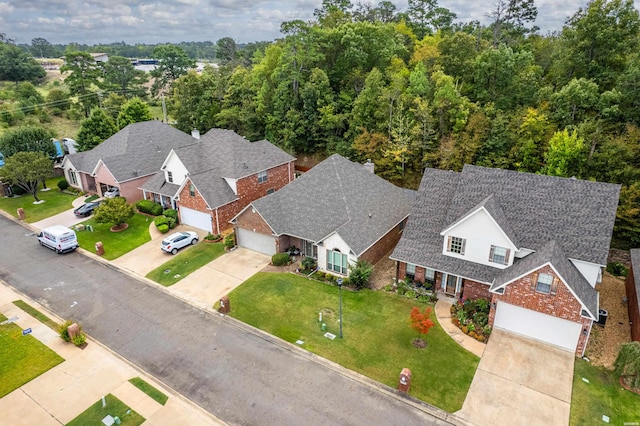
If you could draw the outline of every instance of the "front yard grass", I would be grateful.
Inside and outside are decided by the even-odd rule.
[[[14,323],[0,325],[0,398],[4,396],[57,365],[65,360],[60,356],[29,334],[30,335],[22,336],[22,329]],[[0,323],[8,318],[0,314]]]
[[[624,389],[619,383],[618,378],[613,372],[602,367],[597,367],[581,359],[576,359],[575,364],[571,409],[570,426],[604,424],[603,414],[610,418],[609,423],[617,425],[630,424],[640,424],[640,395]],[[589,383],[584,382],[583,378],[587,379]]]
[[[53,330],[57,332],[59,331],[59,324],[49,318],[45,315],[22,300],[17,300],[12,302],[15,305],[42,323],[46,325]]]
[[[201,242],[182,251],[178,254],[174,256],[169,255],[171,259],[147,274],[146,277],[166,287],[170,286],[212,261],[224,253],[224,243],[205,243]]]
[[[111,394],[105,396],[106,405],[103,409],[101,399],[68,423],[67,426],[102,425],[102,419],[108,415],[119,418],[122,426],[134,426],[142,424],[145,420],[142,416],[130,408],[121,401]]]
[[[102,242],[105,253],[103,257],[108,260],[112,260],[151,240],[149,229],[152,219],[146,216],[136,213],[132,218],[127,221],[128,225],[127,229],[117,232],[111,232],[110,229],[114,224],[104,224],[98,223],[92,218],[82,223],[92,227],[93,231],[86,230],[77,232],[77,237],[80,247],[95,253],[95,242]]]
[[[32,204],[36,201],[33,196],[29,194],[25,194],[13,197],[0,197],[0,209],[17,218],[17,209],[22,207],[25,211],[25,222],[30,223],[34,223],[73,208],[72,203],[76,196],[58,191],[57,182],[65,178],[59,177],[47,180],[47,186],[50,190],[44,191],[40,188],[37,193],[38,198],[45,201],[38,204]]]
[[[302,339],[302,347],[310,351],[396,389],[402,368],[409,368],[412,372],[411,395],[450,412],[458,411],[462,406],[480,359],[462,348],[443,331],[433,315],[432,319],[436,324],[424,338],[429,343],[425,349],[416,349],[411,341],[418,336],[409,326],[410,311],[417,302],[390,294],[365,290],[354,292],[343,289],[343,339],[336,337],[333,341],[324,336],[318,314],[323,311],[323,319],[328,331],[339,336],[339,288],[292,274],[280,273],[258,273],[230,293],[231,316],[292,343]]]

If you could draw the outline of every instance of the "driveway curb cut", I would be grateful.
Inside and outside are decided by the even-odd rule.
[[[226,315],[218,314],[222,320],[227,322],[236,328],[252,334],[291,352],[323,366],[345,377],[369,387],[423,412],[455,426],[461,426],[470,425],[470,423],[455,415],[411,396],[405,395],[394,389],[322,357],[254,327]],[[216,311],[195,304],[190,300],[147,278],[125,268],[115,265],[111,262],[83,248],[79,248],[76,250],[85,256],[102,263],[105,267],[132,277],[173,297],[192,307],[212,316],[216,316]],[[144,372],[175,393],[194,405],[217,418],[214,414],[209,412],[194,402],[186,398],[145,370],[131,363],[120,355],[100,343],[101,346],[136,368]],[[0,210],[0,214],[27,228],[33,232],[38,231],[30,224],[22,221]]]

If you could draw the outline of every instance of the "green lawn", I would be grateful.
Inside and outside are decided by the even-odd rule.
[[[69,426],[102,425],[101,420],[108,415],[120,418],[122,426],[134,426],[142,424],[145,420],[142,416],[132,410],[121,401],[111,394],[105,396],[106,405],[103,409],[101,399],[67,424]]]
[[[139,377],[136,377],[129,380],[129,382],[146,394],[153,399],[164,406],[168,399],[168,396]]]
[[[617,376],[610,370],[592,365],[581,359],[576,358],[571,406],[570,424],[574,426],[604,424],[602,415],[610,417],[609,423],[614,425],[633,424],[640,424],[640,395],[626,390],[620,386]],[[587,379],[589,383],[584,382],[583,378]]]
[[[164,286],[171,286],[191,273],[225,253],[223,243],[207,243],[201,242],[196,245],[185,249],[157,268],[148,273],[146,277]]]
[[[76,196],[60,192],[57,186],[57,182],[65,178],[60,177],[47,180],[47,188],[52,188],[48,191],[43,191],[40,189],[37,194],[39,199],[45,202],[34,205],[35,200],[32,195],[26,194],[9,198],[4,197],[0,197],[0,209],[1,209],[17,218],[17,209],[22,207],[25,211],[25,221],[28,223],[34,223],[72,208],[72,203]]]
[[[65,360],[31,335],[22,336],[22,330],[17,324],[10,324],[0,325],[0,398],[16,389]],[[7,318],[0,314],[0,323]]]
[[[104,258],[108,260],[112,260],[151,240],[149,232],[149,226],[152,222],[152,218],[140,214],[136,214],[126,222],[130,225],[126,230],[118,232],[110,232],[111,224],[99,224],[92,218],[82,223],[93,227],[93,232],[85,230],[77,232],[78,241],[81,247],[91,252],[95,253],[95,243],[101,241],[105,251]]]
[[[357,292],[343,290],[343,339],[337,337],[333,340],[324,337],[318,318],[321,311],[329,332],[339,335],[339,299],[338,288],[292,274],[258,273],[230,293],[231,315],[238,319],[275,335],[289,342],[304,341],[302,347],[341,365],[392,387],[397,387],[400,371],[406,367],[412,371],[411,395],[450,412],[461,408],[480,359],[462,348],[443,331],[433,316],[435,324],[426,337],[427,349],[416,349],[411,341],[418,335],[409,326],[408,320],[412,306],[425,307],[416,302],[387,293],[364,290]]]
[[[59,324],[52,320],[42,313],[36,309],[32,307],[22,300],[18,300],[11,302],[15,305],[42,323],[46,325],[54,331],[58,332]]]

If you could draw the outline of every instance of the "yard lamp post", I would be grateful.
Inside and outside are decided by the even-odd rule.
[[[341,338],[343,337],[342,328],[342,301],[341,290],[343,281],[342,278],[338,278],[336,282],[339,288],[339,327],[340,325],[339,332],[339,337]]]

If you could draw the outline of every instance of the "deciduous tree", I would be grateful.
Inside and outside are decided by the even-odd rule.
[[[94,109],[91,113],[90,117],[84,120],[81,124],[77,139],[79,151],[86,151],[90,150],[108,138],[115,134],[118,130],[112,119],[101,109]]]
[[[174,45],[162,45],[155,48],[153,52],[154,58],[158,60],[157,67],[151,72],[151,76],[155,78],[152,88],[154,93],[158,93],[163,92],[172,86],[173,82],[181,76],[186,75],[190,69],[195,68],[195,60],[190,59],[181,47]]]
[[[52,161],[47,155],[41,152],[19,152],[5,159],[5,166],[0,169],[0,175],[5,180],[20,187],[26,192],[32,195],[36,201],[40,201],[37,196],[38,183],[46,181],[53,173]]]
[[[412,329],[418,332],[418,337],[414,343],[417,347],[419,343],[425,344],[421,336],[425,335],[426,336],[431,328],[436,324],[430,319],[432,312],[432,308],[427,306],[423,312],[417,307],[413,307],[410,314],[410,325]]]
[[[94,212],[94,220],[98,223],[109,223],[114,225],[114,227],[122,229],[123,225],[127,222],[127,220],[134,216],[135,212],[134,207],[126,202],[125,197],[113,197],[115,198],[106,199]]]
[[[135,97],[126,102],[121,108],[117,120],[118,129],[122,129],[128,125],[134,123],[152,120],[152,115],[149,106],[139,98]]]

